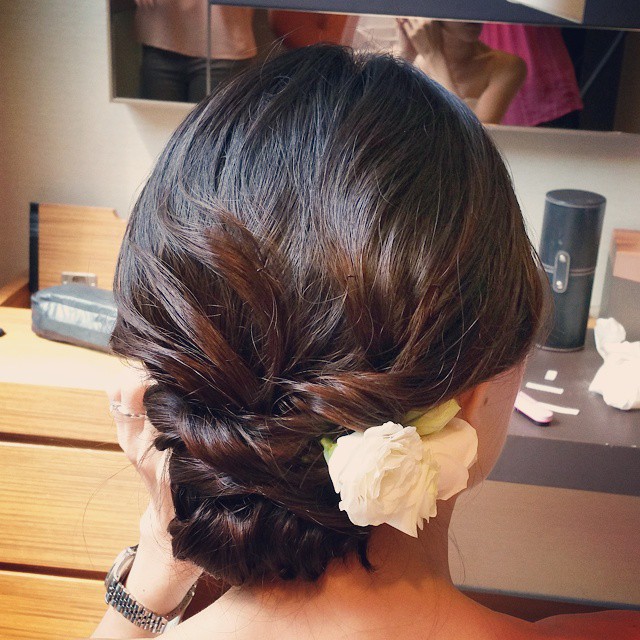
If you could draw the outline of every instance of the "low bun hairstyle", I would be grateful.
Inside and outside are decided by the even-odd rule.
[[[518,364],[530,348],[539,322],[543,296],[537,268],[507,171],[482,126],[463,104],[411,66],[386,55],[356,55],[341,47],[321,45],[293,51],[248,71],[198,105],[172,136],[133,209],[122,247],[115,282],[118,318],[111,343],[116,353],[142,361],[156,382],[144,396],[148,413],[159,434],[155,446],[170,450],[169,475],[176,515],[169,528],[176,557],[191,560],[228,585],[242,585],[270,579],[317,579],[333,559],[355,554],[367,568],[368,527],[355,527],[339,509],[319,441],[401,418],[409,409],[432,407]]]

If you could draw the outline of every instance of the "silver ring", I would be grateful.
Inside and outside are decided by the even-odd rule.
[[[110,402],[109,413],[115,418],[119,417],[123,418],[132,419],[147,419],[147,413],[129,413],[121,410],[121,403]]]

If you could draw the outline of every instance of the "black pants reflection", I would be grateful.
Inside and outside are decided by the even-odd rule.
[[[199,102],[206,94],[206,59],[188,56],[165,50],[143,45],[143,49],[140,82],[140,98],[170,101],[185,102]],[[243,60],[233,60],[215,59],[211,61],[211,86],[212,90],[218,85],[225,82],[249,66],[253,62],[252,58]]]

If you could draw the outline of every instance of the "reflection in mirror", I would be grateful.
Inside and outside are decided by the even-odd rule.
[[[212,89],[245,68],[280,51],[322,42],[340,43],[364,51],[388,52],[403,57],[459,96],[484,123],[607,130],[613,128],[625,33],[608,30],[451,21],[368,15],[353,15],[253,8],[225,5],[210,5],[210,22],[206,0],[111,0],[111,26],[113,97],[196,102],[206,95],[208,67]]]
[[[211,5],[211,21],[207,20],[207,0],[111,0],[111,12],[113,61],[121,65],[112,67],[115,91],[113,96],[181,102],[197,102],[205,96],[207,85],[207,67],[209,67],[212,88],[225,81],[251,64],[257,55],[256,41],[253,28],[254,12],[253,8],[216,5]],[[117,48],[126,46],[131,57],[118,54]],[[119,91],[126,84],[127,95]],[[205,59],[211,54],[211,61],[208,66]],[[210,28],[210,49],[207,36]]]
[[[462,99],[482,122],[496,124],[501,122],[527,77],[527,65],[522,57],[492,47],[481,41],[483,23],[429,20],[421,18],[407,18],[397,20],[397,29],[400,46],[400,55]]]

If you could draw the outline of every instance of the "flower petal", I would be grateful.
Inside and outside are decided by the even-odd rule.
[[[412,537],[417,537],[418,533],[417,531],[418,525],[414,507],[409,507],[397,511],[388,517],[385,523],[395,528]],[[420,526],[422,523],[420,520]]]
[[[440,470],[437,491],[437,500],[446,500],[459,493],[465,489],[468,484],[469,474],[468,469],[455,458],[444,454],[438,454],[436,457],[440,466]]]
[[[359,432],[355,432],[346,436],[342,436],[337,439],[336,446],[333,450],[330,458],[327,462],[330,476],[334,486],[335,491],[339,493],[344,482],[344,476],[353,469],[353,461],[357,459],[361,444],[363,434]]]
[[[427,444],[433,456],[446,455],[452,457],[468,469],[477,460],[478,439],[476,430],[467,422],[459,418],[453,418],[441,431],[422,438],[423,442]]]
[[[340,510],[345,511],[352,523],[358,526],[367,526],[381,523],[376,523],[372,522],[371,514],[365,502],[360,503],[356,501],[341,500],[339,504]]]
[[[438,490],[440,473],[440,469],[438,463],[432,459],[430,455],[425,455],[427,467],[425,477],[422,482],[423,492],[419,510],[420,519],[418,523],[418,527],[422,528],[422,519],[428,520],[437,515],[437,506],[436,502],[438,495]]]

